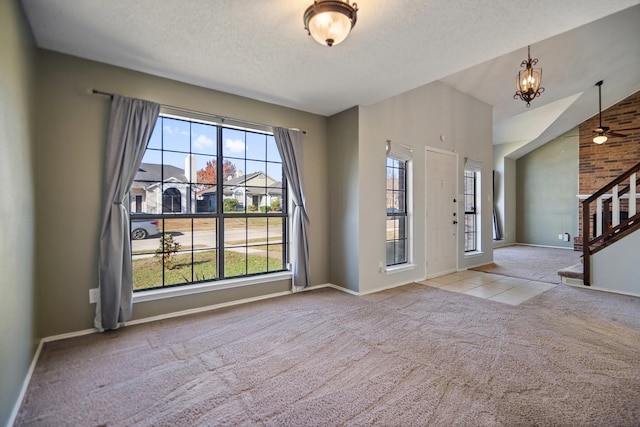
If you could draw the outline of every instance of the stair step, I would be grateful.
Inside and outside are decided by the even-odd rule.
[[[580,263],[567,267],[558,271],[559,276],[573,279],[577,279],[584,280],[584,267],[582,263]]]

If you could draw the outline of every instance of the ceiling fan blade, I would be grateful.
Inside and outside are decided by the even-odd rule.
[[[618,129],[615,131],[633,131],[640,130],[640,127],[634,127],[630,128]]]
[[[613,131],[604,132],[607,133],[605,134],[612,137],[616,137],[625,138],[629,136],[627,135],[621,134]]]

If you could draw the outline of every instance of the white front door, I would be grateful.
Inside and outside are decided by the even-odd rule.
[[[453,153],[432,151],[427,148],[426,155],[426,262],[426,272],[428,278],[434,277],[457,271],[457,224],[458,220],[456,196],[457,156]]]

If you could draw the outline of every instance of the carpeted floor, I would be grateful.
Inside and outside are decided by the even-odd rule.
[[[230,425],[307,426],[370,425],[390,426],[443,425],[580,425],[627,426],[640,424],[640,298],[558,286],[516,307],[417,284],[412,284],[358,298],[332,289],[322,289],[181,318],[167,320],[45,344],[15,425],[45,426],[197,426]]]
[[[560,278],[557,273],[562,269],[576,264],[580,262],[580,257],[582,253],[568,249],[562,249],[539,247],[520,245],[513,245],[493,249],[493,255],[494,263],[471,269],[475,270],[507,276],[540,281],[551,283],[561,283]]]

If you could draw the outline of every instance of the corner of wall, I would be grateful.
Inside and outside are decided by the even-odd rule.
[[[9,202],[0,207],[0,235],[7,245],[0,245],[0,268],[3,278],[0,282],[0,366],[2,370],[2,379],[0,383],[0,425],[12,424],[18,409],[26,380],[37,345],[36,319],[35,246],[35,199],[33,178],[34,166],[34,98],[35,44],[19,1],[10,0],[0,2],[0,50],[3,56],[0,66],[0,127],[0,181],[11,184],[3,187],[3,197]]]
[[[329,182],[330,193],[329,198],[329,248],[330,256],[329,281],[337,285],[355,292],[359,292],[359,232],[358,228],[359,218],[359,205],[358,201],[360,196],[359,179],[359,107],[354,107],[329,117],[327,137],[330,161]]]

